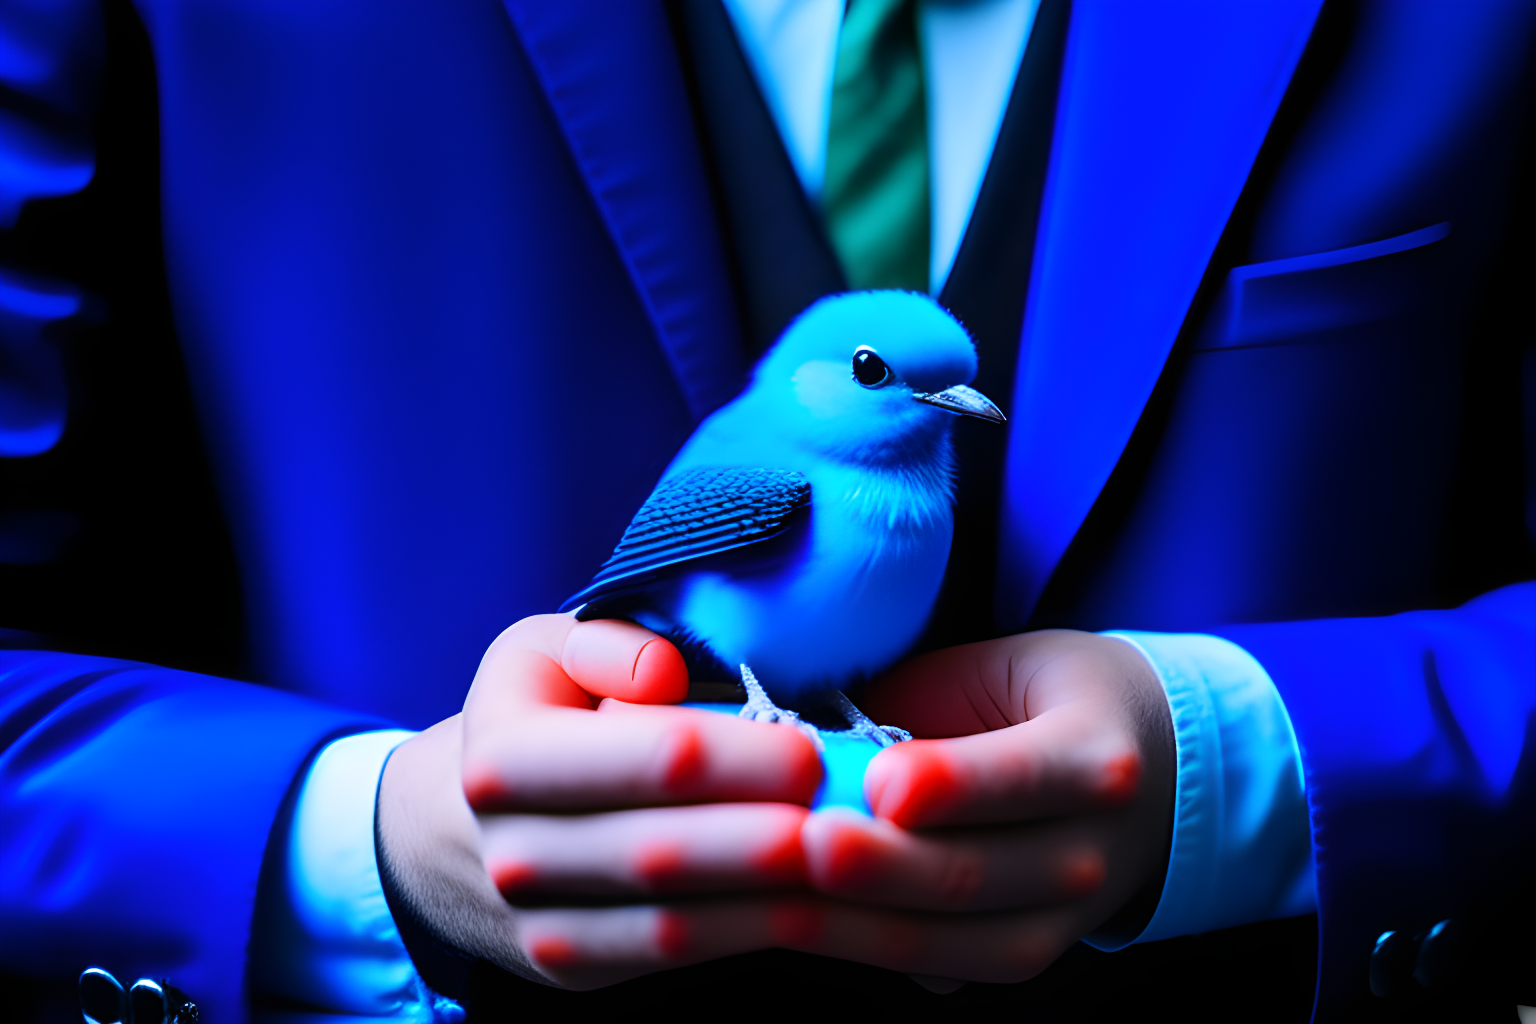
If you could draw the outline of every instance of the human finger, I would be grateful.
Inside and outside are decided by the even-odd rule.
[[[1134,735],[1119,721],[1087,703],[1056,708],[1033,720],[991,732],[940,740],[915,740],[887,748],[875,756],[865,773],[864,792],[874,814],[905,828],[1015,821],[1124,804],[1137,794],[1143,772],[1143,760]]]
[[[627,895],[736,890],[803,885],[806,879],[799,831],[808,812],[802,806],[774,803],[736,803],[667,808],[647,808],[590,815],[481,815],[481,850],[486,870],[508,899],[550,893]]]
[[[816,890],[835,897],[893,907],[950,912],[1023,908],[1077,899],[1093,893],[1106,881],[1108,832],[1104,822],[1078,818],[1011,826],[915,832],[839,807],[810,814],[801,832],[807,875]]]
[[[520,942],[537,971],[563,987],[579,990],[593,989],[652,972],[787,944],[796,936],[792,929],[775,930],[781,919],[794,916],[794,911],[776,911],[771,902],[749,897],[668,906],[642,905],[590,908],[518,909]]]
[[[538,615],[525,618],[503,632],[486,651],[469,693],[493,684],[509,698],[520,702],[592,708],[600,698],[613,697],[635,703],[676,704],[686,696],[688,681],[686,667],[676,648],[658,635],[635,624],[614,620],[577,621],[570,615]],[[524,675],[531,654],[539,654],[560,667],[562,679],[543,674]]]
[[[609,697],[633,703],[674,704],[682,701],[687,694],[688,673],[681,655],[671,643],[641,626],[616,620],[577,622],[564,639],[559,660],[562,668],[579,686],[600,698]]]
[[[955,737],[1004,728],[1026,720],[1024,659],[1015,658],[1014,637],[969,644],[928,652],[901,662],[869,685],[860,702],[861,710],[878,722],[901,726],[921,738]]]
[[[877,721],[901,726],[920,738],[944,738],[997,730],[1033,719],[1059,706],[1090,701],[1107,715],[1125,709],[1126,699],[1161,691],[1145,659],[1134,647],[1118,639],[1070,630],[1043,630],[929,652],[905,661],[872,683],[861,699],[861,709]]]
[[[376,813],[377,848],[380,865],[406,897],[418,916],[452,947],[515,971],[526,967],[526,959],[518,943],[515,916],[482,867],[476,819],[463,798],[459,775],[462,718],[455,716],[428,729],[396,748],[386,763],[379,785]]]
[[[821,780],[821,762],[810,742],[796,730],[690,708],[635,706],[626,714],[595,713],[584,706],[585,694],[550,658],[532,651],[508,651],[501,658],[508,678],[480,678],[467,701],[464,714],[463,782],[465,794],[476,811],[509,810],[585,811],[712,800],[809,804]]]
[[[880,909],[818,898],[792,895],[712,900],[670,905],[520,911],[520,937],[540,972],[569,988],[593,988],[637,975],[766,948],[788,948],[906,972],[1004,984],[1026,980],[1045,968],[1090,927],[1091,912],[1079,904],[1033,911],[954,915]]]

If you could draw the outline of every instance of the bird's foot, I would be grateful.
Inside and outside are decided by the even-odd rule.
[[[743,687],[747,695],[747,700],[739,712],[739,716],[750,720],[789,725],[795,727],[810,739],[818,753],[823,752],[825,748],[818,729],[813,725],[804,721],[795,712],[778,707],[766,693],[750,668],[742,663],[740,669]]]
[[[834,690],[831,694],[832,699],[849,724],[849,731],[858,736],[867,736],[883,748],[899,742],[905,742],[913,738],[910,732],[895,726],[879,726],[870,719],[842,693]]]
[[[819,752],[825,749],[818,728],[805,721],[796,712],[778,707],[768,695],[748,665],[742,664],[740,669],[747,700],[739,712],[740,717],[761,721],[792,725],[810,738]],[[846,731],[858,737],[867,737],[882,748],[913,739],[909,732],[898,727],[877,725],[870,719],[840,691],[832,690],[829,694],[830,701],[848,724]]]

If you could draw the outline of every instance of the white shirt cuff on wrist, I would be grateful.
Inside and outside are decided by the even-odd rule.
[[[458,1024],[465,1011],[456,1003],[431,991],[420,978],[401,940],[384,895],[375,853],[374,818],[379,777],[392,750],[414,734],[400,729],[352,735],[332,742],[314,759],[297,800],[285,852],[283,907],[265,908],[277,925],[266,932],[262,948],[251,951],[260,965],[263,991],[324,1011],[380,1020]]]
[[[1316,899],[1310,829],[1299,747],[1282,699],[1262,665],[1238,645],[1212,635],[1105,632],[1136,647],[1154,668],[1167,694],[1176,738],[1177,772],[1173,833],[1167,874],[1156,912],[1135,942],[1143,942],[1315,911]]]

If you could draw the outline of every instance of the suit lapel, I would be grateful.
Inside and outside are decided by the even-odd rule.
[[[607,4],[592,0],[504,0],[526,52],[653,325],[694,416],[700,418],[734,396],[745,380],[745,352],[709,191],[674,44],[660,3]]]
[[[1078,0],[1073,7],[1015,385],[1003,501],[998,610],[1001,624],[1015,629],[1026,621],[1048,579],[1112,472],[1162,369],[1310,34],[1322,0],[1191,0],[1185,3],[1131,4]]]
[[[681,0],[676,6],[683,44],[694,80],[704,140],[719,188],[720,205],[735,266],[749,349],[755,356],[765,352],[798,314],[822,296],[847,290],[842,271],[827,241],[818,216],[806,196],[720,0]]]

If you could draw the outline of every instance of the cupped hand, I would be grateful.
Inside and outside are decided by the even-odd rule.
[[[1162,688],[1144,657],[1126,642],[1084,633],[1045,631],[939,651],[907,662],[871,687],[863,706],[875,721],[904,726],[919,738],[884,750],[870,764],[864,785],[874,818],[835,808],[806,816],[800,833],[812,893],[766,895],[663,906],[538,911],[527,923],[573,966],[656,953],[652,935],[663,935],[657,966],[680,964],[767,946],[784,946],[939,978],[1008,982],[1031,978],[1077,940],[1096,930],[1132,936],[1155,903],[1171,830],[1175,759],[1171,721]]]
[[[710,890],[745,890],[804,884],[800,831],[821,776],[820,761],[808,740],[794,730],[673,705],[686,696],[687,671],[673,646],[640,627],[612,621],[578,623],[568,615],[527,618],[503,633],[485,654],[462,713],[409,740],[392,755],[381,782],[378,816],[380,852],[414,914],[440,942],[531,978],[587,988],[681,962],[676,924],[659,908],[626,907],[573,928],[557,928],[560,911],[515,911],[508,898],[530,903],[550,894],[638,898]]]
[[[864,925],[846,924],[836,946],[838,954],[925,974],[989,981],[1018,981],[1039,971],[1074,942],[1124,914],[1110,926],[1128,938],[1142,925],[1134,907],[1152,908],[1164,870],[1171,829],[1176,762],[1171,718],[1162,686],[1145,658],[1129,642],[1085,633],[1053,629],[939,651],[906,662],[869,690],[865,709],[875,720],[904,726],[918,738],[877,754],[866,773],[865,790],[875,818],[840,812],[813,814],[802,831],[811,885],[823,893],[869,907]],[[912,936],[907,947],[889,954],[886,930]]]

